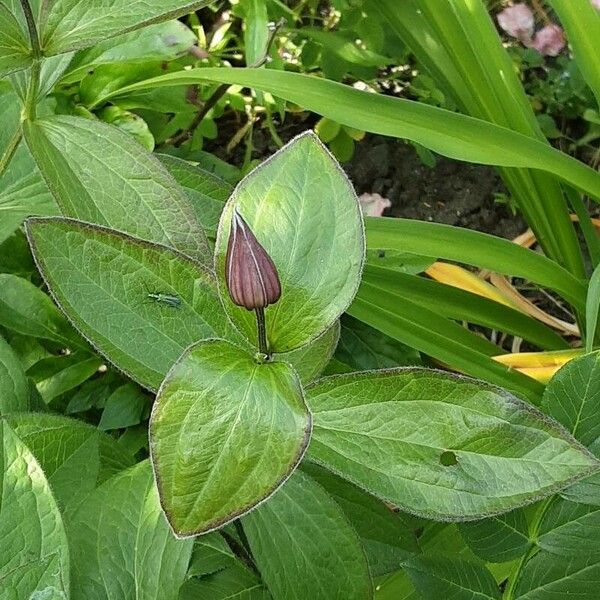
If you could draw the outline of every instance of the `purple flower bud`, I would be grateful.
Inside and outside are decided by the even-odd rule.
[[[533,13],[529,7],[524,3],[520,3],[515,5],[507,7],[497,15],[498,23],[503,30],[511,36],[523,41],[529,40],[533,34],[535,22]]]
[[[226,283],[231,299],[236,305],[244,307],[249,310],[260,309],[277,302],[281,295],[281,287],[277,270],[272,260],[236,209],[233,213],[226,257],[225,269]]]

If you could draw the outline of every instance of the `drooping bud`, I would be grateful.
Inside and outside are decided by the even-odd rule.
[[[234,303],[249,310],[261,309],[278,301],[281,294],[281,287],[277,270],[271,258],[236,209],[233,213],[226,257],[225,270],[226,283],[231,298]]]

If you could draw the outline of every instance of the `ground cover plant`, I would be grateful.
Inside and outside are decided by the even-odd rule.
[[[600,563],[596,540],[600,524],[600,379],[597,323],[600,304],[600,250],[594,206],[600,199],[598,128],[600,11],[589,0],[486,4],[481,0],[337,0],[331,3],[246,0],[219,5],[206,2],[0,1],[0,599],[15,600],[436,599],[595,599]],[[504,182],[504,199],[531,230],[517,243],[488,233],[426,221],[376,216],[391,202],[375,195],[359,199],[343,168],[368,132],[406,140],[430,168],[440,156],[495,166]],[[257,156],[260,138],[276,149]],[[221,160],[241,149],[235,166]],[[538,306],[541,296],[563,313]]]

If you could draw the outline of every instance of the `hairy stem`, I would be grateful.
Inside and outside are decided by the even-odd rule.
[[[268,355],[268,347],[266,335],[266,328],[264,310],[263,308],[256,308],[255,310],[257,321],[257,329],[258,335],[259,351],[261,354]]]
[[[31,45],[33,62],[30,71],[30,78],[24,108],[24,115],[26,119],[33,120],[36,118],[36,111],[39,89],[42,52],[37,28],[31,7],[28,0],[20,0],[22,8],[27,24]]]

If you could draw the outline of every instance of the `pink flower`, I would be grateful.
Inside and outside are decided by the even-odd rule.
[[[557,24],[552,24],[544,27],[537,32],[532,40],[523,43],[528,47],[534,48],[543,55],[548,56],[557,56],[565,46],[565,40],[563,30]]]
[[[600,10],[600,0],[591,0],[592,3],[594,7]]]
[[[497,15],[497,20],[500,27],[511,36],[517,38],[522,41],[526,40],[530,40],[534,30],[534,16],[531,10],[526,4],[520,3],[506,8]]]
[[[387,208],[391,207],[390,199],[384,198],[379,194],[375,193],[374,194],[364,193],[359,198],[359,202],[364,216],[377,217],[382,216],[383,211]]]

